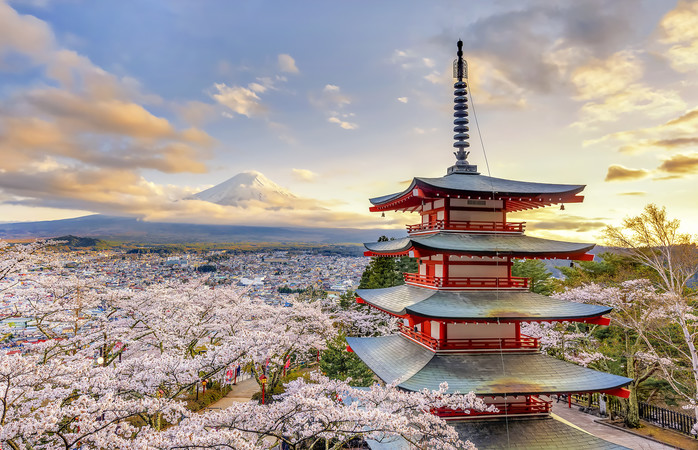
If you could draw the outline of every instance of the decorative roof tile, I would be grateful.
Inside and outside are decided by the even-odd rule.
[[[415,177],[409,187],[401,192],[370,199],[372,205],[379,205],[399,198],[409,193],[416,188],[433,189],[439,191],[446,191],[461,195],[490,195],[495,194],[496,198],[528,196],[533,198],[541,195],[546,196],[569,196],[579,193],[584,189],[585,185],[554,184],[511,180],[492,177],[476,174],[453,173],[439,178],[431,178]]]
[[[593,248],[596,244],[558,241],[516,234],[512,235],[502,234],[481,234],[457,233],[441,231],[437,233],[423,236],[410,236],[399,239],[363,244],[370,251],[378,254],[382,253],[391,254],[405,252],[412,248],[424,249],[438,251],[450,251],[476,255],[490,255],[533,256],[542,254],[561,257],[572,254],[582,254]]]
[[[545,450],[581,450],[585,449],[606,450],[629,450],[628,448],[609,442],[577,428],[568,425],[552,417],[544,417],[540,418],[501,418],[493,420],[467,420],[449,423],[457,430],[462,441],[471,441],[479,450],[512,449]]]
[[[499,319],[520,320],[567,320],[600,316],[610,312],[613,308],[602,306],[571,302],[552,298],[528,291],[439,291],[406,285],[380,289],[359,289],[356,294],[369,304],[395,315],[411,314],[419,317],[470,320],[495,320]]]
[[[474,392],[479,395],[496,395],[537,394],[604,391],[624,386],[632,381],[628,378],[600,372],[537,353],[493,353],[437,354],[400,335],[393,335],[371,338],[346,338],[350,347],[382,380],[389,383],[399,379],[398,386],[412,392],[424,389],[436,390],[443,381],[448,382],[450,392]]]

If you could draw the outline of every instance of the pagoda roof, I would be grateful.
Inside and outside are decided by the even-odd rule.
[[[632,380],[628,378],[597,371],[556,359],[540,353],[484,353],[450,354],[436,353],[400,335],[363,338],[347,338],[347,343],[357,355],[379,378],[388,383],[399,380],[398,386],[409,391],[419,391],[423,389],[438,390],[441,382],[447,382],[450,392],[458,391],[462,393],[473,392],[479,395],[528,395],[607,391],[628,385]]]
[[[589,449],[606,450],[629,450],[629,448],[607,441],[578,428],[567,424],[553,417],[516,418],[512,417],[480,420],[472,419],[449,423],[458,433],[461,440],[472,442],[479,450],[512,449],[522,450],[526,449],[533,450],[585,450]]]
[[[561,321],[597,317],[610,312],[612,308],[603,306],[565,301],[527,291],[440,291],[408,285],[402,285],[393,287],[378,289],[359,289],[356,294],[368,304],[395,315],[402,316],[406,314],[433,319],[496,321],[500,319],[524,321],[547,320]]]
[[[583,255],[596,245],[592,243],[579,243],[560,241],[531,237],[520,234],[486,234],[456,233],[443,231],[434,234],[414,236],[409,236],[399,239],[369,243],[363,244],[369,251],[371,256],[394,256],[407,254],[412,249],[439,252],[448,251],[473,255],[508,255],[516,257],[541,257],[567,259],[589,259]]]
[[[518,211],[567,202],[582,202],[583,196],[575,196],[584,189],[586,185],[555,184],[520,181],[491,177],[474,173],[452,173],[442,177],[434,178],[415,177],[408,188],[401,192],[370,199],[373,206],[371,211],[400,210],[416,210],[421,208],[421,200],[448,197],[486,199],[502,199],[507,201],[507,211]]]

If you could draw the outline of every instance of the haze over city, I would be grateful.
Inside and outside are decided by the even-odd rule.
[[[698,3],[685,1],[497,2],[223,2],[94,2],[37,0],[0,2],[0,221],[52,220],[97,213],[138,217],[145,220],[220,224],[392,228],[419,220],[402,214],[368,213],[368,198],[401,191],[413,176],[438,177],[454,162],[452,133],[453,83],[451,67],[459,37],[464,43],[475,115],[471,119],[471,161],[485,175],[529,181],[586,185],[584,203],[520,214],[532,235],[587,241],[597,240],[603,227],[639,213],[648,202],[666,206],[671,217],[681,218],[684,232],[698,233],[695,195],[698,154],[696,150],[698,42]],[[293,194],[272,204],[253,200],[235,205],[218,205],[191,196],[246,171],[257,171]]]

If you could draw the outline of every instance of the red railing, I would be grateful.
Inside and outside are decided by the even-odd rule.
[[[520,338],[479,338],[457,339],[438,339],[423,333],[401,323],[398,323],[398,327],[401,333],[410,338],[434,350],[488,350],[511,349],[534,350],[538,349],[538,339],[521,334]]]
[[[531,396],[526,398],[526,402],[506,403],[502,402],[486,403],[496,407],[499,411],[493,412],[470,410],[467,413],[462,410],[455,410],[447,408],[441,408],[431,411],[435,414],[443,418],[456,417],[490,415],[538,414],[550,413],[552,406],[552,402],[542,400],[537,397]]]
[[[407,225],[407,229],[408,233],[427,231],[449,230],[458,231],[484,231],[507,232],[523,232],[525,227],[525,222],[513,222],[467,221],[454,221],[437,220],[429,222],[411,225]]]
[[[403,273],[406,284],[419,285],[425,285],[440,288],[474,288],[485,289],[508,288],[528,288],[528,278],[514,277],[441,277],[422,275],[414,273]]]

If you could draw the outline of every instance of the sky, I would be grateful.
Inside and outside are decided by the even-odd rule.
[[[666,207],[670,217],[681,219],[683,232],[698,234],[698,1],[637,0],[541,1],[327,1],[127,0],[115,2],[68,0],[0,0],[0,222],[62,219],[96,213],[136,217],[150,221],[231,224],[390,228],[420,221],[413,213],[369,214],[369,198],[402,191],[414,176],[440,177],[453,162],[453,80],[451,67],[458,39],[463,39],[471,97],[471,162],[482,174],[515,180],[586,185],[584,203],[518,213],[511,219],[526,221],[529,235],[578,241],[598,241],[602,230],[642,211],[649,202]],[[296,195],[298,201],[270,206],[253,202],[225,207],[187,197],[251,169],[259,172]]]

